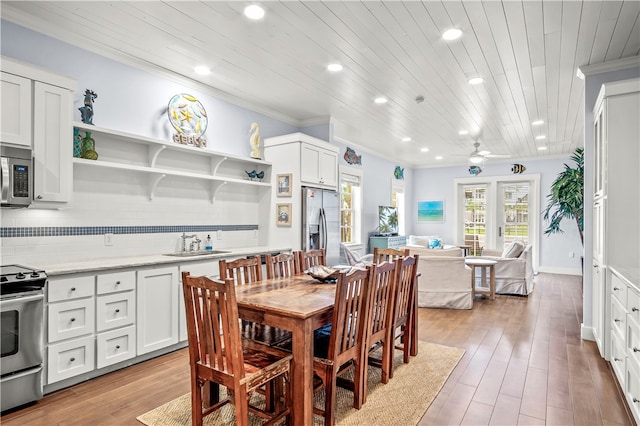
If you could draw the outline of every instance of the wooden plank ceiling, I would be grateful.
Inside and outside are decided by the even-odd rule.
[[[247,1],[144,1],[140,2],[2,1],[2,18],[84,48],[146,67],[155,66],[197,80],[215,89],[223,97],[299,126],[332,121],[337,139],[406,165],[420,167],[466,163],[466,157],[473,149],[473,135],[480,133],[480,149],[521,159],[566,154],[583,144],[583,82],[575,76],[578,66],[637,56],[640,52],[640,2],[636,1],[374,1],[323,1],[281,2],[261,1],[267,15],[260,21],[250,21],[241,14]],[[441,33],[452,26],[463,31],[462,38],[448,43],[441,38]],[[197,76],[192,69],[202,63],[212,68],[210,76]],[[344,65],[343,72],[332,74],[325,67],[334,60]],[[468,85],[468,78],[482,76],[485,83],[476,86]],[[372,101],[379,96],[386,96],[390,102],[378,106]],[[545,120],[541,126],[531,126],[534,120]],[[471,135],[458,135],[462,129],[471,131]],[[542,145],[549,147],[545,152],[537,149]]]

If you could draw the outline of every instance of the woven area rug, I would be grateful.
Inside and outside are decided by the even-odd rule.
[[[381,424],[416,425],[441,389],[450,374],[464,354],[464,350],[420,341],[418,356],[411,358],[409,364],[402,364],[402,354],[397,350],[394,362],[394,377],[385,385],[380,382],[380,372],[378,368],[369,367],[368,376],[368,390],[367,401],[360,410],[353,409],[353,393],[339,387],[337,393],[336,422],[339,425],[376,425]],[[147,426],[191,426],[190,394],[186,394],[138,417],[137,420]],[[235,410],[232,405],[228,405],[204,418],[204,425],[235,425]],[[319,407],[323,407],[324,391],[319,391],[314,398],[314,404]],[[250,425],[260,425],[263,420],[250,414]],[[322,418],[314,415],[314,425],[323,425]],[[259,403],[260,395],[255,393],[251,403]]]

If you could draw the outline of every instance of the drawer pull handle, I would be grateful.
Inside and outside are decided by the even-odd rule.
[[[121,284],[121,282],[120,281],[116,281],[115,286],[116,284],[116,286]]]
[[[614,319],[614,322],[618,323],[622,321],[619,319]]]
[[[634,403],[636,403],[640,402],[640,400],[638,400],[638,399],[634,397],[633,400]]]
[[[70,363],[75,361],[75,358],[73,357],[71,358],[70,358],[69,362],[70,360]]]
[[[114,348],[117,350],[121,349],[120,348],[120,345],[118,345]]]
[[[69,290],[72,292],[76,291],[76,289],[77,288],[73,287]]]
[[[633,347],[633,352],[640,352],[640,349],[635,347]]]
[[[623,361],[619,358],[614,358],[615,363],[616,362],[618,362]]]
[[[120,311],[120,309],[116,309],[115,312],[115,313],[119,313]]]
[[[75,318],[71,318],[70,321],[71,322],[75,322]]]
[[[614,292],[615,291],[619,291],[620,289],[617,287],[613,287]]]
[[[632,307],[632,312],[637,312],[640,310],[636,307]]]

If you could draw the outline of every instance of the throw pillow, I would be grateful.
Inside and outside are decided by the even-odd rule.
[[[524,242],[518,240],[514,240],[510,245],[506,247],[501,256],[503,258],[517,258],[521,255],[524,250],[525,246]]]
[[[411,235],[410,238],[410,244],[413,245],[417,245],[425,247],[429,247],[429,244],[428,237],[424,236],[417,236]]]
[[[442,241],[439,237],[433,237],[429,239],[429,243],[428,247],[431,249],[441,249],[443,248]]]

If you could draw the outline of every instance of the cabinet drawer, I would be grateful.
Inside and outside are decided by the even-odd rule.
[[[623,389],[626,387],[624,386],[626,374],[625,372],[626,364],[626,354],[624,345],[624,341],[617,334],[612,334],[611,339],[611,364],[616,375],[620,383],[621,388]]]
[[[618,333],[621,339],[626,333],[626,320],[627,316],[625,307],[615,298],[611,298],[611,326],[613,333]]]
[[[135,357],[136,353],[136,342],[135,325],[98,334],[96,338],[97,349],[96,356],[97,368],[102,368]]]
[[[640,294],[631,289],[628,289],[627,296],[627,301],[626,308],[628,315],[636,321],[636,323],[640,324]]]
[[[634,360],[636,364],[640,365],[640,325],[631,318],[628,318],[626,327],[627,331],[626,337],[627,349],[627,355],[629,358]]]
[[[625,395],[629,406],[637,423],[640,422],[640,368],[639,363],[627,362],[626,369],[626,376]]]
[[[98,332],[118,327],[129,325],[135,323],[135,316],[136,308],[134,291],[97,296],[96,301],[96,329]]]
[[[61,340],[80,336],[93,333],[95,321],[94,298],[89,298],[49,304],[48,309],[48,342],[55,342]]]
[[[95,275],[85,275],[83,276],[72,276],[60,278],[49,278],[47,286],[48,302],[54,302],[74,299],[91,296],[94,294]]]
[[[97,275],[97,281],[96,294],[103,294],[136,289],[135,288],[135,271],[127,271],[123,272],[119,272]]]
[[[611,272],[611,294],[617,298],[623,306],[626,306],[627,300],[627,284],[623,281],[615,274]]]
[[[83,338],[77,339],[48,346],[47,367],[48,371],[47,376],[49,384],[81,374],[94,370],[95,348],[95,344],[93,336]]]

